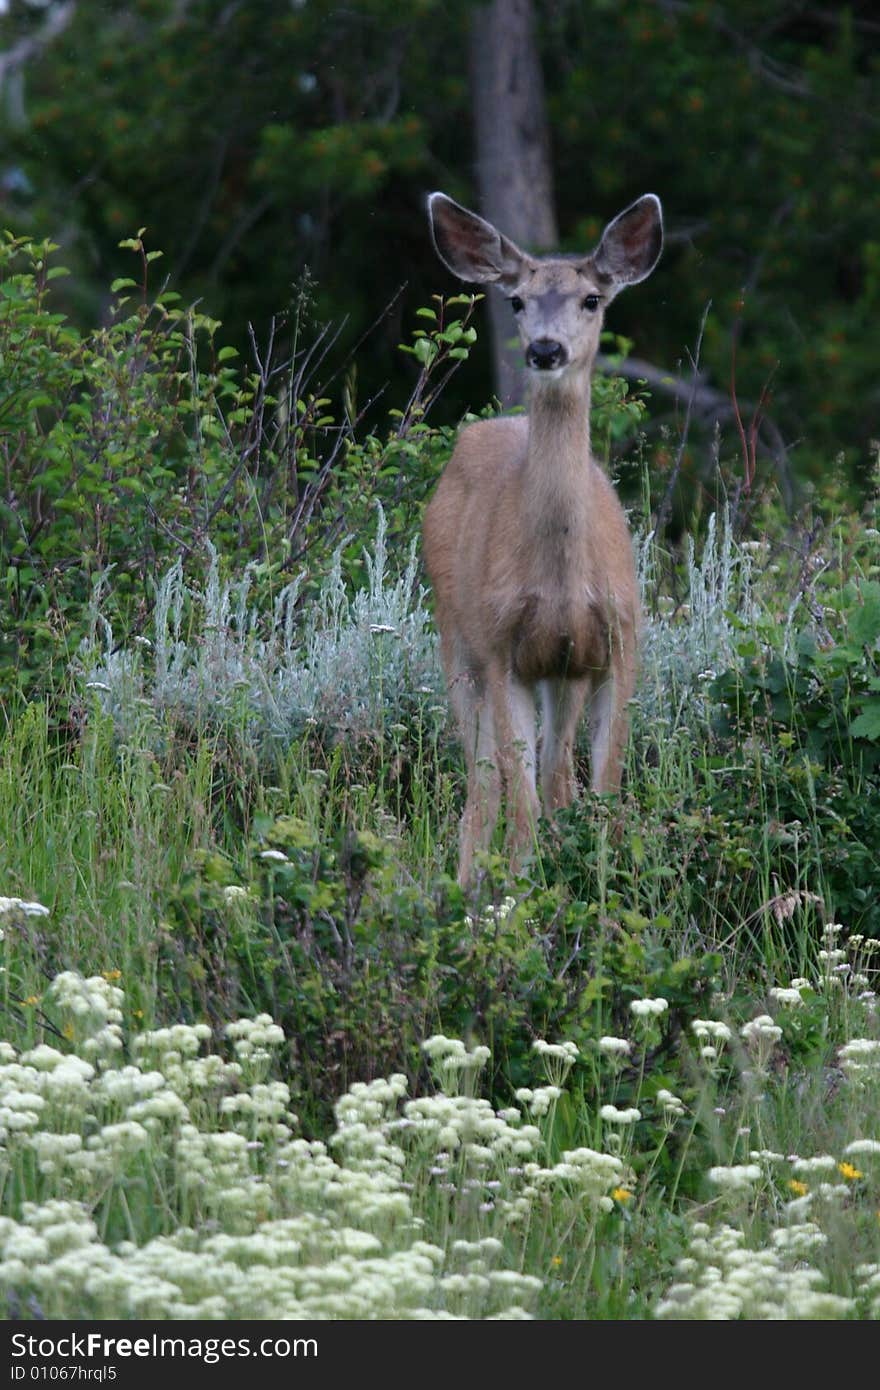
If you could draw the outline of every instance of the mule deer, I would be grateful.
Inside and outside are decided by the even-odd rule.
[[[529,414],[481,421],[464,428],[426,512],[423,534],[425,559],[434,590],[444,669],[464,747],[468,772],[467,800],[461,824],[459,882],[470,882],[475,851],[488,848],[504,794],[512,862],[516,866],[531,843],[540,808],[537,787],[536,690],[542,705],[540,764],[541,801],[547,815],[570,803],[574,794],[574,748],[577,725],[589,697],[592,789],[601,794],[618,789],[636,673],[639,601],[629,528],[613,487],[590,452],[590,381],[606,306],[620,289],[648,277],[663,247],[660,200],[648,193],[609,223],[593,253],[581,258],[531,257],[481,218],[439,192],[427,199],[434,246],[446,266],[463,281],[496,284],[509,299],[525,352],[531,394]]]

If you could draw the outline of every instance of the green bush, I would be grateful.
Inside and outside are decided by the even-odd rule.
[[[258,822],[248,857],[237,864],[219,853],[200,853],[191,863],[169,905],[159,943],[159,993],[173,992],[177,1018],[219,1018],[229,1008],[270,1012],[294,1038],[298,1106],[316,1125],[341,1085],[382,1075],[390,1066],[416,1079],[420,1068],[419,1042],[442,1025],[490,1045],[496,1082],[521,1084],[529,1073],[529,1049],[533,1038],[566,1036],[589,1053],[592,1037],[624,1026],[631,999],[662,992],[670,1002],[666,1047],[706,1005],[720,964],[712,953],[682,958],[659,924],[639,918],[614,897],[607,903],[572,901],[561,893],[522,886],[511,895],[503,860],[489,862],[478,906],[444,875],[424,889],[399,881],[388,844],[373,833],[346,827],[322,839],[306,821],[291,815]]]
[[[854,932],[880,937],[880,907],[876,891],[876,851],[880,797],[880,677],[877,670],[880,647],[880,584],[873,580],[846,586],[839,596],[835,621],[838,638],[820,645],[812,634],[802,634],[790,655],[755,652],[749,644],[742,645],[738,667],[721,672],[711,689],[719,704],[714,727],[721,744],[763,769],[749,787],[728,776],[721,780],[712,810],[726,821],[735,816],[746,857],[769,837],[788,845],[788,858],[809,861],[830,908]]]
[[[123,243],[140,261],[141,280],[116,279],[108,324],[83,334],[52,305],[52,282],[65,271],[49,263],[56,246],[7,235],[0,245],[0,454],[6,483],[0,500],[0,559],[5,602],[0,651],[3,691],[40,692],[58,677],[57,655],[71,659],[88,627],[88,611],[96,586],[104,596],[105,614],[124,633],[139,633],[153,604],[157,572],[186,557],[191,571],[209,568],[212,553],[234,556],[236,567],[272,597],[296,571],[325,569],[341,544],[345,579],[360,575],[363,543],[375,529],[375,500],[384,500],[393,544],[410,538],[428,487],[450,447],[450,431],[431,431],[422,422],[426,400],[466,353],[472,331],[460,328],[455,309],[425,341],[435,345],[406,410],[387,440],[356,436],[353,420],[336,421],[313,377],[312,349],[301,349],[285,360],[274,333],[264,356],[255,345],[253,369],[238,368],[233,349],[218,346],[218,321],[178,306],[178,296],[168,289],[151,296],[147,274],[159,253],[147,251],[140,236]]]

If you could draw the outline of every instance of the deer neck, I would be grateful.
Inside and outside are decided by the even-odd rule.
[[[574,542],[590,529],[592,514],[592,469],[590,449],[590,374],[586,371],[554,381],[535,383],[530,400],[527,459],[524,480],[526,511],[541,534],[563,545],[568,537]]]

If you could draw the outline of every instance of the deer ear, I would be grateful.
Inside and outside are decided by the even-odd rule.
[[[611,279],[616,290],[645,279],[655,267],[661,253],[663,242],[662,208],[659,200],[654,194],[646,194],[628,207],[608,224],[596,249],[591,258],[596,269]]]
[[[504,287],[513,287],[520,279],[525,258],[520,250],[489,223],[440,192],[429,194],[427,202],[429,220],[434,246],[440,258],[457,277],[468,282],[497,283]]]

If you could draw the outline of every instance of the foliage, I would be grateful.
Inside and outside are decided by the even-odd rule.
[[[380,1075],[390,1066],[418,1078],[420,1040],[439,1026],[490,1042],[498,1079],[525,1080],[530,1038],[565,1035],[582,1047],[594,1033],[621,1021],[631,998],[661,988],[670,994],[673,1034],[699,1014],[718,967],[717,958],[676,959],[660,933],[613,901],[603,906],[524,887],[516,896],[504,896],[503,866],[499,861],[485,887],[493,896],[479,914],[448,877],[435,880],[427,891],[395,883],[388,846],[377,835],[348,826],[321,840],[307,822],[289,814],[270,821],[258,816],[250,859],[236,865],[216,853],[197,856],[170,905],[160,941],[158,988],[174,988],[181,1016],[196,1019],[239,1005],[273,1014],[296,1040],[297,1102],[314,1124],[339,1086]]]
[[[7,604],[1,636],[0,865],[4,1038],[0,1045],[0,1280],[11,1313],[69,1315],[73,1299],[100,1315],[259,1316],[254,1287],[288,1314],[311,1279],[346,1285],[306,1311],[371,1317],[387,1277],[386,1310],[483,1315],[511,1309],[498,1291],[516,1286],[528,1308],[548,1317],[876,1316],[878,1098],[876,845],[880,802],[880,593],[875,498],[862,515],[842,509],[837,483],[797,526],[772,507],[716,512],[678,554],[644,523],[637,544],[646,626],[622,798],[588,796],[536,832],[534,855],[514,881],[500,855],[487,854],[469,895],[450,879],[461,796],[460,755],[446,734],[435,647],[413,545],[425,497],[451,446],[451,431],[428,420],[474,343],[474,297],[432,298],[400,356],[414,374],[380,431],[363,418],[356,370],[330,390],[330,334],[310,329],[302,298],[241,368],[213,320],[150,286],[157,259],[140,234],[123,244],[138,273],[116,279],[103,327],[83,330],[67,315],[51,243],[8,236],[0,248],[0,539]],[[596,384],[593,435],[607,455],[647,422],[642,397],[612,377]],[[160,0],[136,12],[195,38],[209,4],[169,8]],[[340,130],[330,142],[351,189],[369,150]],[[596,7],[598,22],[624,26],[641,7]],[[337,23],[389,17],[379,0]],[[439,1254],[415,1249],[411,1219]],[[425,6],[453,27],[458,8]],[[292,135],[280,131],[277,158],[290,158]],[[716,45],[714,9],[699,44]]]
[[[289,1039],[267,1014],[151,1029],[131,1017],[119,970],[86,977],[67,969],[47,983],[36,1045],[0,1041],[0,1108],[4,1140],[0,1275],[7,1316],[197,1319],[522,1317],[837,1318],[877,1316],[879,1141],[869,1136],[880,1079],[880,1040],[871,1035],[877,996],[855,992],[826,966],[771,992],[776,1013],[719,1018],[720,995],[680,1042],[685,1065],[672,1092],[654,1046],[670,1005],[663,996],[635,998],[621,1033],[594,1038],[586,1055],[572,1042],[533,1040],[528,1081],[496,1107],[477,1093],[491,1049],[434,1033],[420,1045],[432,1078],[415,1095],[400,1072],[355,1083],[337,1097],[325,1142],[302,1138],[281,1068]],[[792,1107],[787,1072],[803,1013],[821,1018],[832,1039],[842,1084],[831,1098],[815,1065],[792,1076],[799,1106]],[[12,932],[49,912],[40,902],[2,898],[0,916]],[[674,1210],[690,1187],[701,1200],[689,1222]],[[819,1111],[822,1117],[809,1134],[797,1121]],[[620,1105],[623,1076],[634,1103]]]
[[[67,295],[78,322],[96,323],[104,307],[103,286],[120,273],[118,238],[148,220],[153,242],[172,251],[171,276],[186,300],[208,298],[242,354],[253,322],[262,341],[279,306],[293,311],[285,335],[296,341],[298,289],[309,270],[316,322],[345,324],[347,347],[374,328],[373,349],[346,368],[354,415],[393,377],[404,280],[409,303],[427,304],[439,281],[422,216],[425,190],[441,180],[453,196],[474,205],[466,51],[470,5],[422,0],[373,0],[343,8],[331,0],[294,5],[129,0],[120,6],[73,5],[55,40],[40,39],[57,4],[13,6],[0,20],[0,46],[32,45],[23,68],[12,64],[3,113],[5,214],[15,230],[63,237],[78,274]],[[796,450],[799,475],[820,482],[841,450],[850,480],[865,477],[870,440],[880,435],[873,339],[880,279],[874,216],[878,171],[873,112],[877,107],[877,30],[868,0],[843,7],[793,7],[783,1],[617,5],[560,0],[535,7],[552,138],[558,214],[565,249],[582,251],[594,242],[606,218],[647,187],[663,196],[671,236],[661,274],[614,306],[612,325],[638,341],[639,356],[684,375],[708,304],[699,370],[713,388],[730,424],[726,449],[739,451],[726,396],[735,389],[747,422],[766,385],[771,387],[770,412]],[[449,421],[490,393],[487,353],[478,352],[482,380],[472,374],[445,397]],[[697,451],[682,459],[687,480],[711,471]],[[399,401],[408,389],[398,374],[391,393]]]
[[[854,1316],[876,1313],[876,942],[854,878],[836,877],[837,824],[804,796],[797,770],[862,789],[865,845],[871,845],[875,741],[857,720],[871,712],[876,648],[876,537],[861,535],[855,555],[841,547],[851,524],[837,527],[807,589],[784,592],[789,578],[722,522],[676,576],[682,602],[663,604],[663,558],[648,538],[641,547],[650,633],[623,800],[605,805],[586,799],[539,833],[536,857],[516,883],[491,855],[473,896],[451,882],[458,769],[449,749],[419,721],[393,718],[406,666],[384,688],[368,658],[336,666],[337,721],[322,718],[266,763],[248,733],[255,713],[185,705],[187,683],[125,696],[123,646],[112,690],[87,694],[74,735],[60,742],[45,707],[31,702],[0,734],[0,868],[4,897],[2,1108],[14,1127],[0,1223],[0,1275],[11,1305],[67,1314],[66,1288],[102,1315],[170,1316],[167,1298],[201,1316],[260,1315],[253,1292],[268,1267],[270,1306],[290,1308],[291,1289],[345,1275],[346,1298],[319,1305],[328,1316],[372,1315],[368,1292],[410,1257],[404,1203],[440,1254],[406,1283],[423,1289],[428,1315],[496,1311],[494,1270],[519,1272],[527,1309],[543,1317]],[[167,591],[164,613],[202,611],[166,649],[167,669],[190,658],[234,698],[237,662],[256,651],[219,567],[208,592]],[[324,658],[372,650],[356,643],[378,601],[412,603],[414,591],[368,552],[374,588],[339,601]],[[347,1247],[370,1248],[367,1284],[330,1233],[345,1228]],[[405,1154],[381,1180],[361,1178],[391,1142]],[[89,1111],[89,1143],[78,1143],[66,1084]],[[372,739],[358,732],[356,691],[374,700]],[[604,1183],[599,1204],[583,1202],[587,1170]],[[526,1142],[529,1166],[491,1146]],[[290,1040],[271,1065],[267,1038],[281,1039],[270,1013]],[[469,1100],[479,1066],[486,1066],[486,1100]],[[111,995],[124,978],[128,1000],[119,1021]],[[205,1246],[187,1233],[220,1222]],[[280,1279],[276,1235],[291,1253]],[[545,1060],[545,1085],[535,1078],[535,1046]],[[116,693],[115,724],[99,702]],[[413,1128],[436,1113],[438,1129]],[[467,1128],[455,1143],[451,1115]]]
[[[363,564],[360,544],[375,527],[375,501],[384,497],[392,539],[409,530],[437,465],[450,447],[447,431],[429,431],[422,421],[432,396],[466,355],[473,331],[463,326],[474,302],[465,295],[439,305],[440,321],[422,341],[432,347],[406,409],[384,441],[369,433],[356,438],[353,423],[337,424],[321,391],[309,388],[313,344],[285,363],[274,358],[272,345],[250,372],[237,369],[234,350],[216,345],[217,322],[200,312],[179,309],[170,289],[148,297],[147,270],[159,253],[147,251],[140,236],[125,244],[141,261],[141,284],[126,276],[114,282],[114,309],[107,327],[83,334],[56,309],[50,295],[63,269],[50,263],[54,245],[7,237],[0,247],[0,452],[7,482],[0,503],[0,540],[5,600],[0,655],[4,689],[44,689],[52,655],[59,647],[72,657],[87,630],[89,601],[112,573],[112,618],[129,631],[142,628],[154,599],[154,576],[169,557],[195,556],[211,580],[214,546],[234,555],[252,584],[290,604],[309,596],[308,555],[319,573],[335,553],[349,575]],[[301,571],[295,596],[283,586],[295,563]]]
[[[761,764],[749,797],[727,776],[721,780],[712,810],[724,820],[736,813],[740,840],[746,857],[769,835],[788,845],[791,860],[812,858],[821,845],[814,870],[836,912],[854,931],[880,937],[880,910],[876,897],[876,808],[880,794],[880,741],[878,655],[880,648],[880,585],[874,580],[845,586],[835,604],[838,639],[819,646],[811,634],[803,634],[790,657],[755,652],[749,642],[740,645],[738,666],[721,673],[713,683],[713,694],[720,702],[715,729],[738,758]]]
[[[83,679],[83,699],[93,690],[124,735],[147,737],[145,709],[150,711],[154,741],[163,739],[166,714],[181,731],[207,727],[258,755],[266,766],[294,740],[307,735],[321,747],[340,741],[362,750],[400,733],[436,740],[444,707],[438,704],[440,681],[435,639],[423,589],[418,584],[414,543],[404,572],[395,574],[387,561],[385,513],[379,504],[374,547],[362,555],[367,584],[352,596],[342,574],[343,547],[338,547],[308,605],[298,608],[303,572],[275,596],[270,613],[260,611],[260,583],[254,584],[250,565],[240,580],[222,582],[219,556],[210,546],[203,584],[185,582],[183,562],[177,560],[159,580],[149,631],[124,648],[117,645],[108,619],[93,609],[90,635],[81,644],[75,665]]]

